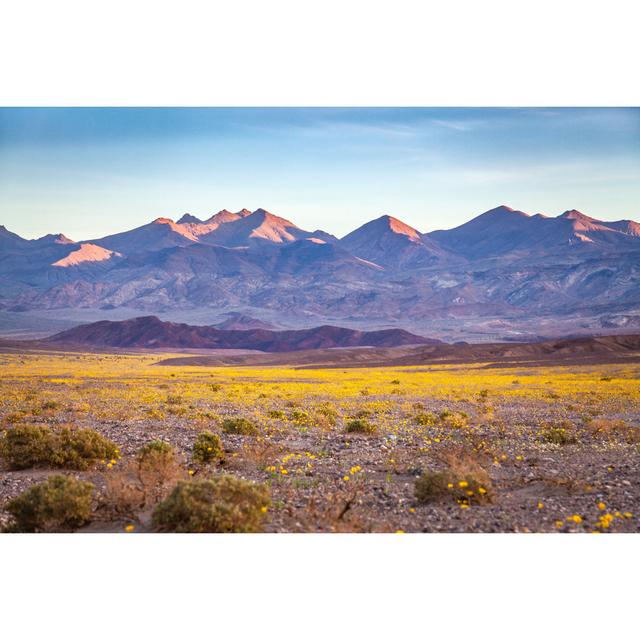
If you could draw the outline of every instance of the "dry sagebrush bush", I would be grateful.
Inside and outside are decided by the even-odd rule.
[[[416,500],[421,503],[426,503],[444,500],[454,500],[463,507],[490,502],[493,496],[493,491],[490,477],[479,461],[478,455],[461,447],[452,447],[437,455],[444,469],[437,471],[425,470],[415,482],[414,489]]]
[[[176,450],[168,443],[156,439],[144,445],[140,450],[134,460],[111,472],[106,475],[105,505],[118,513],[132,515],[139,511],[154,505],[166,496],[178,480],[188,477],[186,471],[181,464]]]
[[[39,466],[45,466],[84,470],[99,461],[117,458],[118,452],[116,444],[91,429],[79,429],[66,426],[53,428],[42,425],[17,425],[6,431],[0,442],[0,453],[13,469],[22,469]]]
[[[586,429],[594,436],[600,438],[610,440],[620,439],[630,444],[640,442],[640,428],[631,426],[621,419],[616,420],[603,418],[595,418],[587,421],[585,424]]]
[[[224,475],[212,479],[196,481],[180,481],[167,498],[157,506],[153,514],[153,525],[156,531],[182,533],[251,533],[261,531],[264,518],[270,503],[268,487],[262,485],[258,485],[230,475]]]
[[[8,503],[5,508],[13,518],[13,522],[7,527],[6,531],[30,533],[41,532],[58,532],[71,531],[89,522],[91,518],[91,501],[93,490],[93,485],[67,476],[56,475],[48,478],[45,482],[34,485]]]
[[[204,431],[198,435],[194,443],[192,453],[192,461],[197,464],[208,464],[212,462],[223,462],[225,458],[224,450],[222,440],[217,434],[208,431]]]
[[[184,474],[177,452],[169,443],[159,440],[149,442],[142,447],[137,456],[138,476],[145,492],[146,502],[155,502],[163,497],[166,487],[174,482]]]

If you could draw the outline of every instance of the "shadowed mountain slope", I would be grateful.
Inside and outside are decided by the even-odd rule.
[[[439,341],[421,337],[399,329],[366,332],[331,326],[323,326],[302,330],[276,331],[260,329],[244,330],[223,330],[212,327],[163,322],[153,315],[124,321],[102,321],[76,327],[50,337],[45,342],[98,347],[134,348],[247,349],[271,352],[283,352],[308,349],[373,346],[389,347],[411,344],[431,344]]]
[[[73,320],[75,309],[127,309],[127,315],[169,312],[171,317],[200,323],[201,311],[245,313],[294,327],[327,324],[377,328],[392,325],[452,340],[480,334],[493,340],[530,334],[558,335],[640,327],[640,225],[632,220],[602,221],[572,209],[556,217],[530,214],[500,205],[451,230],[423,233],[391,215],[380,216],[339,239],[323,231],[305,231],[286,219],[262,209],[233,212],[224,209],[204,220],[185,213],[177,223],[165,217],[137,228],[92,241],[73,242],[61,234],[28,240],[0,227],[0,312],[65,309]]]

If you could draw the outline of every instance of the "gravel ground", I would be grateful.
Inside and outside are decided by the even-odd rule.
[[[176,446],[188,467],[191,447],[201,429],[221,432],[227,459],[222,466],[194,469],[196,478],[228,472],[270,486],[272,504],[265,521],[266,532],[352,531],[357,532],[636,532],[640,531],[640,447],[637,437],[640,421],[640,406],[636,397],[613,401],[594,399],[590,407],[602,404],[611,420],[622,420],[629,427],[625,434],[595,435],[581,426],[585,408],[572,397],[506,397],[490,389],[492,397],[489,407],[476,399],[444,399],[426,394],[376,394],[335,400],[338,414],[334,424],[302,426],[288,416],[293,409],[313,414],[321,402],[333,402],[331,397],[268,398],[268,410],[279,409],[283,414],[259,421],[261,431],[258,437],[222,434],[220,420],[244,412],[251,417],[267,415],[263,408],[249,407],[238,398],[225,395],[166,405],[163,415],[149,415],[147,403],[132,407],[133,417],[122,419],[121,405],[114,401],[112,417],[107,403],[91,405],[100,381],[95,379],[78,386],[71,400],[49,380],[37,376],[21,383],[32,407],[58,393],[62,407],[21,415],[18,421],[33,424],[71,424],[92,428],[116,442],[122,453],[121,465],[133,457],[144,443],[159,438]],[[416,501],[413,484],[422,471],[442,468],[442,454],[455,447],[470,450],[480,442],[484,448],[477,458],[488,472],[492,486],[491,501],[466,508],[447,497],[425,504]],[[51,474],[64,473],[95,483],[95,520],[81,531],[121,531],[131,522],[137,532],[150,531],[150,510],[127,519],[108,515],[101,507],[107,474],[115,472],[100,466],[83,472],[46,469],[13,470],[0,461],[0,505]],[[575,427],[576,442],[562,445],[546,443],[540,436],[540,424],[557,422],[561,417]],[[435,425],[417,426],[412,421],[416,411],[438,414],[445,409],[469,415],[466,426],[453,428],[437,420]],[[380,427],[374,435],[345,433],[345,425],[360,407],[381,406],[380,416],[374,411],[366,418]],[[5,400],[0,413],[2,429],[13,428],[16,402]],[[119,380],[107,383],[124,395],[128,387]],[[612,516],[607,528],[598,524],[605,513]],[[10,516],[0,509],[0,524],[7,524]],[[17,379],[8,377],[3,380],[5,390]],[[78,408],[77,403],[85,397],[90,406]],[[164,379],[155,382],[166,396]]]

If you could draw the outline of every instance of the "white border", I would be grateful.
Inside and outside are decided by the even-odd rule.
[[[637,3],[630,0],[610,0],[605,4],[591,0],[539,0],[532,2],[459,0],[452,2],[353,0],[328,0],[303,3],[298,0],[181,1],[113,0],[107,3],[83,0],[15,0],[4,4],[0,29],[0,58],[3,62],[0,105],[182,105],[269,106],[273,105],[490,106],[637,106],[640,102],[637,63],[639,57]]]
[[[636,591],[632,586],[640,568],[637,536],[547,535],[392,535],[229,535],[225,536],[90,535],[4,536],[0,545],[3,574],[0,586],[4,629],[14,630],[5,637],[104,639],[117,637],[176,638],[212,637],[235,638],[400,638],[415,637],[474,638],[515,638],[608,637],[612,631],[623,636],[635,626]]]

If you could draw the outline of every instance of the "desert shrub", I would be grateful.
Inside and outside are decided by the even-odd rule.
[[[594,436],[602,439],[613,440],[619,438],[631,444],[635,442],[640,442],[640,428],[628,425],[625,421],[602,418],[594,418],[586,421],[585,426],[588,431]]]
[[[177,405],[182,404],[183,400],[182,396],[181,396],[177,394],[168,394],[166,400],[166,404],[173,405]]]
[[[479,461],[482,457],[475,450],[467,448],[463,445],[448,448],[436,456],[444,469],[437,471],[424,471],[416,480],[414,488],[415,497],[418,502],[427,503],[442,500],[454,500],[463,507],[467,507],[473,504],[481,504],[491,501],[493,494],[491,481],[489,475]]]
[[[451,477],[449,473],[442,471],[425,471],[415,480],[414,491],[416,500],[421,503],[429,503],[440,499],[448,493],[448,485],[451,481]]]
[[[392,380],[391,380],[390,384],[396,385],[400,385],[401,383],[399,379],[394,379]]]
[[[43,464],[50,458],[53,441],[53,432],[49,427],[42,425],[18,425],[6,430],[0,442],[0,454],[9,464],[13,469],[22,469]]]
[[[60,475],[56,475],[48,478],[45,482],[34,485],[8,503],[5,507],[6,511],[13,517],[13,522],[7,527],[6,531],[27,533],[42,532],[55,532],[72,531],[91,520],[91,502],[93,487],[91,483],[80,481],[73,478]]]
[[[143,487],[148,500],[154,501],[161,498],[167,485],[178,478],[181,474],[182,469],[175,448],[165,441],[155,440],[147,443],[140,450],[137,457],[138,467],[138,476]]]
[[[225,475],[213,479],[178,483],[169,496],[157,506],[153,514],[153,526],[157,531],[184,533],[246,533],[259,532],[270,501],[267,486],[258,485],[230,475]]]
[[[317,414],[326,418],[327,423],[331,426],[335,426],[336,423],[339,416],[339,412],[333,407],[327,404],[323,404],[316,409]]]
[[[167,442],[160,440],[153,440],[142,446],[134,459],[106,474],[105,479],[106,487],[103,505],[119,514],[134,515],[136,511],[157,503],[167,495],[176,481],[186,476],[186,471],[181,465],[176,450]]]
[[[272,419],[285,419],[286,415],[284,411],[280,410],[271,410],[268,412],[268,416]]]
[[[289,415],[289,420],[297,423],[303,425],[308,425],[313,422],[312,417],[308,412],[302,409],[296,408],[291,411]]]
[[[60,429],[57,434],[60,445],[60,453],[58,457],[60,464],[56,466],[82,470],[86,469],[92,464],[100,460],[118,459],[118,450],[116,444],[89,428],[75,429],[66,427]]]
[[[445,408],[439,415],[439,418],[443,425],[450,428],[466,428],[468,425],[468,415],[463,412],[453,412]]]
[[[137,511],[143,509],[147,502],[152,503],[151,498],[147,499],[144,486],[139,476],[139,466],[137,462],[130,461],[105,475],[105,492],[102,506],[119,514],[125,514],[133,517]]]
[[[561,424],[542,424],[539,433],[539,435],[542,441],[551,444],[562,445],[574,444],[578,441],[573,428],[569,423],[563,423]]]
[[[43,410],[56,410],[60,408],[61,407],[61,403],[57,401],[51,400],[46,400],[48,401],[43,401],[39,407]]]
[[[452,500],[463,506],[486,503],[491,500],[491,485],[483,474],[479,477],[472,473],[461,475],[456,473],[451,469],[443,471],[425,471],[415,480],[414,491],[416,500],[421,503],[429,503],[445,499]]]
[[[194,443],[192,453],[192,461],[198,464],[207,464],[213,461],[223,461],[225,456],[222,440],[217,434],[208,431],[204,431],[198,435]]]
[[[147,443],[139,450],[136,458],[106,475],[105,505],[118,513],[130,515],[141,509],[157,503],[165,497],[177,480],[186,477],[186,472],[180,463],[177,452],[169,443],[159,440],[155,440]]]
[[[434,426],[437,421],[437,417],[433,413],[429,412],[420,412],[415,415],[415,424],[422,426]]]
[[[223,432],[228,434],[243,435],[257,435],[258,429],[256,425],[245,417],[235,417],[233,418],[227,418],[222,421],[222,428]]]
[[[117,445],[91,429],[77,429],[65,426],[54,429],[44,425],[17,425],[6,431],[0,443],[0,453],[14,469],[22,469],[37,466],[46,466],[84,470],[99,460],[111,459],[118,456]]]
[[[345,428],[346,432],[351,433],[374,434],[377,430],[376,425],[364,419],[353,419],[355,420],[348,421]]]

